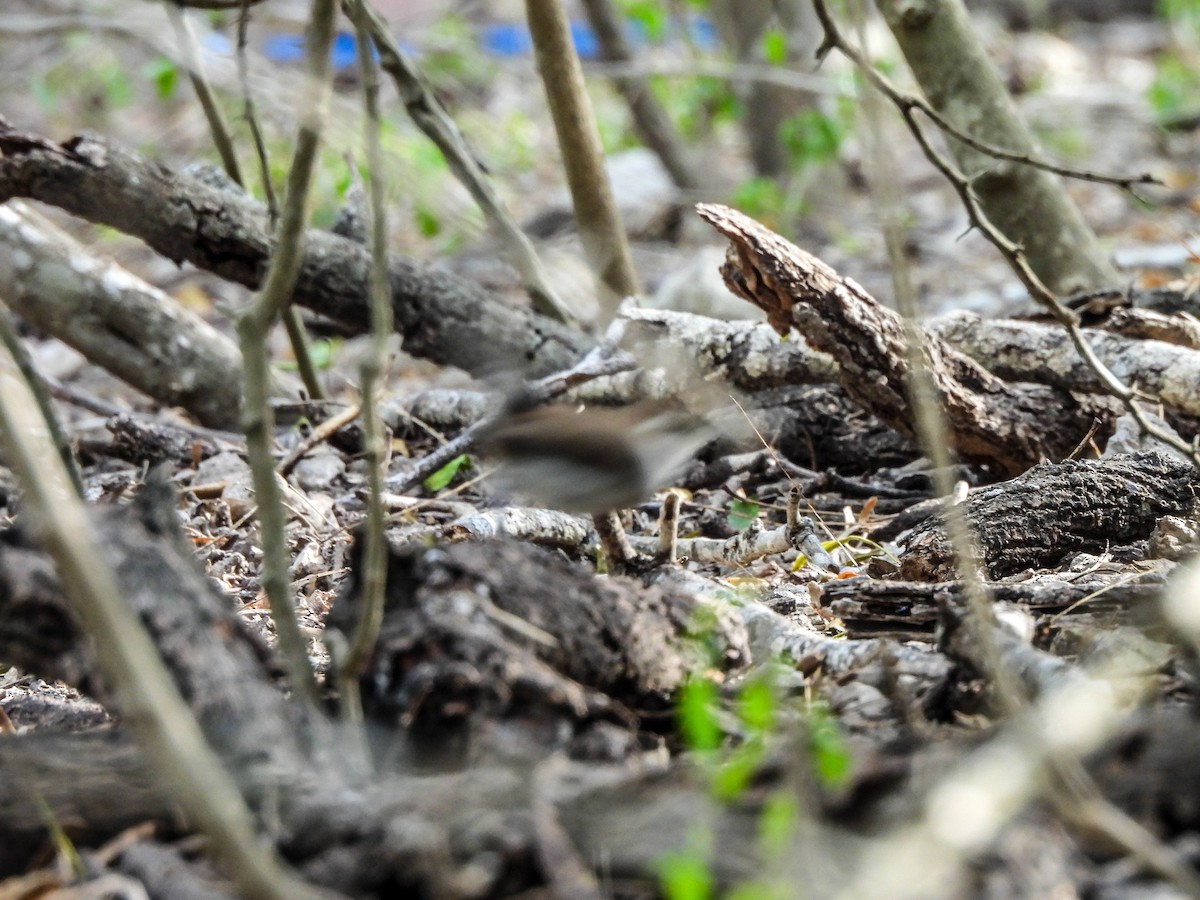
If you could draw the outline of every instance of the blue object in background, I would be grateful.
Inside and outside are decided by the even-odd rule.
[[[526,25],[517,23],[499,23],[485,26],[481,35],[481,45],[483,50],[491,55],[506,58],[526,56],[532,53],[532,40]],[[589,25],[579,22],[572,22],[570,26],[572,40],[578,55],[583,59],[595,59],[599,51],[598,40]]]
[[[263,54],[273,61],[279,63],[298,63],[304,60],[305,53],[305,38],[300,35],[275,34],[267,38],[263,46]],[[357,60],[355,35],[348,33],[337,33],[331,48],[331,62],[336,72],[357,65]]]
[[[580,59],[595,59],[599,52],[599,44],[594,32],[589,24],[578,22],[571,22],[570,27],[573,44]]]
[[[335,35],[331,52],[333,68],[337,70],[357,65],[356,37],[352,34],[346,33],[339,33]]]
[[[522,23],[499,23],[485,26],[482,31],[480,41],[482,49],[493,56],[509,58],[529,55],[532,51],[532,41],[527,27]],[[599,56],[599,43],[591,26],[583,22],[571,22],[571,35],[577,53],[581,59],[593,60]],[[718,40],[714,25],[709,20],[702,18],[689,19],[689,30],[692,41],[702,50],[711,50],[717,48]],[[627,38],[634,47],[644,46],[648,42],[644,26],[635,20],[627,22]]]
[[[480,34],[480,48],[492,56],[510,58],[529,56],[532,52],[532,41],[527,27],[522,23],[499,23],[484,26]],[[263,44],[263,53],[274,62],[286,64],[300,63],[305,57],[305,44],[303,35],[275,34],[268,37]],[[599,54],[599,44],[593,29],[585,22],[575,21],[570,24],[573,43],[580,58],[593,61]],[[335,36],[330,59],[336,71],[356,65],[356,44],[354,34],[340,33]],[[711,50],[718,44],[715,28],[709,20],[702,18],[692,18],[688,23],[691,39],[700,49]],[[642,24],[632,20],[628,23],[627,36],[634,46],[644,46],[648,41]],[[210,49],[223,54],[232,54],[232,45],[219,34],[209,34],[205,40]],[[415,52],[412,47],[405,46],[406,51]]]
[[[714,24],[706,18],[700,17],[695,17],[689,20],[689,30],[691,39],[697,48],[706,51],[713,51],[719,48],[719,38]]]
[[[263,46],[264,55],[273,61],[279,63],[296,63],[302,61],[304,57],[304,37],[296,35],[276,34],[268,37]]]
[[[532,50],[532,43],[530,33],[523,25],[513,24],[492,24],[484,27],[481,37],[482,48],[491,55],[506,58],[528,55]]]

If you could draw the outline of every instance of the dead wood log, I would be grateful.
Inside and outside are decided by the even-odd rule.
[[[692,672],[715,661],[723,668],[736,668],[750,661],[745,630],[733,610],[709,603],[671,585],[648,588],[630,578],[596,578],[587,567],[572,565],[553,553],[514,541],[495,541],[428,551],[405,550],[391,559],[388,607],[377,647],[361,685],[365,706],[389,721],[412,721],[419,712],[439,718],[438,709],[451,709],[459,719],[480,709],[509,716],[516,707],[545,702],[550,706],[569,705],[582,717],[612,709],[613,701],[632,709],[663,709]],[[330,613],[329,626],[350,633],[358,610],[353,584]],[[430,684],[443,684],[444,690],[430,694]]]
[[[0,300],[24,318],[83,353],[86,357],[165,405],[185,407],[200,423],[215,428],[236,428],[241,404],[241,358],[235,343],[169,297],[112,261],[99,258],[66,235],[10,208],[0,209],[0,283],[4,285]]]
[[[0,738],[0,878],[21,873],[32,857],[51,846],[45,810],[49,811],[79,847],[95,846],[137,823],[148,821],[177,824],[175,813],[156,790],[147,762],[126,734],[114,729],[84,734],[37,733]]]
[[[1104,330],[1136,340],[1153,340],[1175,345],[1192,351],[1200,350],[1200,322],[1187,313],[1164,313],[1148,309],[1131,308],[1114,310],[1103,326]]]
[[[108,225],[140,239],[172,261],[185,261],[251,288],[259,287],[274,245],[265,208],[247,194],[217,188],[92,135],[77,136],[61,144],[18,130],[0,117],[0,201],[19,196],[39,200],[96,223]],[[473,283],[428,264],[393,255],[389,266],[396,330],[405,336],[405,351],[440,363],[456,365],[477,375],[521,369],[534,376],[568,368],[592,345],[586,336],[524,308],[499,302]],[[306,235],[304,258],[292,301],[361,332],[369,327],[366,300],[370,258],[366,248],[333,234],[314,230]]]
[[[241,440],[236,444],[213,435],[207,435],[159,421],[144,421],[124,413],[110,419],[104,425],[113,437],[105,449],[105,455],[131,462],[153,466],[168,460],[191,463],[214,456],[227,449],[241,449]]]
[[[699,204],[698,213],[732,242],[722,272],[729,289],[767,312],[769,323],[784,335],[794,326],[814,348],[829,354],[839,366],[841,382],[850,396],[899,432],[913,436],[915,417],[908,398],[907,379],[909,369],[904,323],[896,313],[883,307],[852,279],[842,277],[824,263],[743,214],[716,204]],[[1116,406],[1103,398],[1073,395],[1052,387],[1006,383],[936,337],[925,336],[923,350],[955,448],[964,458],[989,465],[1011,477],[1044,460],[1068,457],[1098,417],[1110,422]]]
[[[694,360],[694,368],[706,379],[716,378],[748,393],[781,386],[836,382],[836,367],[828,356],[805,345],[779,342],[768,325],[750,321],[725,321],[691,313],[669,310],[646,310],[633,308],[622,311],[622,345],[646,348],[638,357],[654,362],[656,346],[683,347]],[[677,371],[678,366],[668,366],[664,372],[665,387],[676,390],[687,388],[695,376],[690,365],[686,371]]]
[[[173,490],[151,478],[130,507],[98,510],[90,525],[105,537],[100,547],[128,602],[134,607],[180,685],[181,692],[224,761],[237,772],[248,790],[270,790],[277,776],[270,771],[274,766],[300,766],[307,758],[298,735],[281,739],[279,732],[295,731],[288,706],[273,683],[277,670],[263,644],[244,629],[225,598],[201,572],[177,525]],[[85,637],[79,630],[49,559],[17,532],[7,532],[0,549],[0,653],[43,677],[62,678],[103,700],[108,693],[96,669]]]
[[[1072,552],[1098,552],[1149,538],[1158,520],[1165,515],[1191,516],[1200,486],[1200,475],[1192,464],[1158,452],[1147,452],[1095,461],[1067,461],[1039,466],[1013,480],[973,491],[964,502],[967,518],[973,531],[978,561],[994,579],[1032,568],[1055,566]],[[945,581],[956,577],[953,550],[939,519],[934,518],[915,528],[907,540],[897,577],[912,581]]]
[[[901,640],[929,640],[938,624],[939,607],[945,604],[963,605],[965,601],[961,582],[917,582],[871,579],[851,579],[830,582],[822,587],[821,605],[845,626],[847,638],[885,637]],[[1042,615],[1059,612],[1093,595],[1098,595],[1087,607],[1091,613],[1100,612],[1114,619],[1127,612],[1142,609],[1160,597],[1163,589],[1162,576],[1150,574],[1131,583],[1125,574],[1109,575],[1069,581],[1058,577],[1012,583],[990,582],[984,586],[996,602],[1015,604]]]
[[[1014,631],[1000,624],[993,615],[979,617],[965,604],[944,603],[940,610],[942,633],[940,643],[948,657],[955,660],[975,677],[982,677],[988,681],[987,690],[995,696],[989,698],[989,705],[995,710],[1005,710],[1013,698],[1003,699],[1001,684],[993,678],[997,668],[1001,668],[1026,697],[1033,698],[1063,687],[1066,682],[1090,678],[1082,669],[1037,647]]]
[[[210,867],[187,858],[182,848],[165,846],[152,842],[140,842],[123,849],[115,863],[115,868],[144,885],[148,895],[156,900],[238,900],[234,885],[227,880],[217,880]]]
[[[1095,392],[1102,390],[1101,382],[1081,358],[1064,329],[1055,325],[1021,321],[986,321],[973,312],[959,311],[939,318],[930,324],[928,330],[1005,380],[1036,382],[1072,391]],[[1194,416],[1200,414],[1200,352],[1161,340],[1132,338],[1124,335],[1089,329],[1085,333],[1097,357],[1123,381],[1153,395],[1164,404]],[[1187,324],[1196,324],[1189,316]]]

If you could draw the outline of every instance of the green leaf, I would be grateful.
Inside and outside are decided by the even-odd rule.
[[[844,126],[835,118],[815,109],[808,109],[792,117],[780,126],[780,138],[796,165],[818,165],[836,161],[846,134]]]
[[[1195,97],[1200,77],[1188,64],[1172,53],[1163,53],[1156,62],[1156,72],[1154,81],[1147,90],[1148,100],[1159,120],[1168,120],[1177,116],[1193,112],[1196,104]]]
[[[464,453],[453,459],[444,466],[425,479],[423,485],[427,491],[434,493],[448,486],[460,469],[469,464],[470,457]]]
[[[698,677],[687,682],[681,690],[678,706],[680,728],[686,744],[690,749],[698,751],[711,751],[719,747],[723,733],[716,716],[717,694],[716,686],[708,678]]]
[[[742,531],[749,527],[751,523],[757,519],[760,511],[760,505],[755,501],[743,499],[739,499],[730,501],[727,521],[730,527],[736,531]]]
[[[733,192],[731,205],[748,215],[769,225],[777,218],[784,204],[784,195],[780,186],[775,180],[765,176],[755,176],[741,183]]]
[[[424,206],[420,206],[415,211],[416,222],[419,231],[423,237],[430,238],[437,236],[441,232],[443,227],[440,218],[431,210]]]
[[[762,42],[762,50],[765,61],[773,65],[782,65],[786,62],[787,54],[787,46],[784,34],[779,29],[770,29],[763,33]]]
[[[763,745],[761,741],[752,740],[737,748],[721,766],[714,772],[711,784],[714,796],[722,802],[733,802],[744,794],[760,766],[763,755]]]
[[[325,370],[331,367],[336,356],[336,351],[342,342],[338,339],[318,339],[312,341],[309,348],[311,360],[315,368]]]
[[[664,6],[654,0],[626,0],[622,5],[625,16],[641,25],[648,40],[655,42],[662,40],[667,28],[667,12]]]
[[[145,65],[143,70],[146,77],[154,86],[158,97],[162,100],[169,100],[174,95],[178,85],[179,77],[179,68],[172,60],[164,56],[160,56]]]
[[[765,858],[780,858],[795,834],[799,817],[799,807],[795,795],[783,791],[779,791],[770,795],[763,807],[759,820],[759,842]]]
[[[755,735],[765,735],[775,723],[777,704],[775,690],[768,678],[759,677],[750,680],[741,691],[738,699],[740,718],[749,733]]]
[[[835,788],[843,786],[851,773],[852,758],[848,748],[831,714],[822,707],[817,706],[812,709],[809,719],[809,743],[816,775],[827,786]]]
[[[94,75],[95,81],[103,87],[103,95],[106,106],[113,109],[120,109],[128,106],[133,101],[133,89],[126,71],[114,62],[98,70]]]
[[[685,136],[696,137],[716,123],[733,122],[740,114],[740,103],[727,82],[711,76],[698,76],[681,84],[671,80],[655,79],[652,83],[658,98],[671,112]]]
[[[659,874],[663,895],[670,900],[708,900],[714,895],[714,882],[713,875],[704,854],[696,852],[681,851],[667,855],[659,863]]]

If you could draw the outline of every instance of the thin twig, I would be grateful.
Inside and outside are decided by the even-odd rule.
[[[671,491],[666,494],[663,500],[659,521],[658,549],[655,555],[655,561],[661,564],[673,563],[677,557],[678,529],[681,500],[677,493]]]
[[[205,115],[211,135],[220,155],[225,172],[233,182],[244,189],[245,185],[229,130],[201,65],[196,38],[188,20],[174,0],[165,0],[168,12],[176,32],[181,53],[192,84]],[[300,376],[313,399],[326,399],[326,393],[317,376],[305,330],[298,310],[289,306],[283,313],[283,319]],[[244,79],[244,49],[239,39],[239,76],[243,77],[244,96],[249,111],[249,90]],[[259,135],[257,148],[262,158],[261,134]],[[269,187],[270,179],[264,168],[264,183]],[[257,124],[251,117],[252,130],[257,130]]]
[[[294,448],[275,468],[282,478],[288,476],[299,461],[316,446],[328,440],[341,429],[357,418],[361,411],[361,405],[355,404],[320,422],[303,441]]]
[[[305,234],[306,203],[322,129],[327,115],[331,92],[330,50],[332,46],[335,0],[313,0],[308,39],[308,76],[298,101],[302,118],[288,180],[288,189],[274,251],[261,293],[237,322],[245,369],[244,427],[257,502],[263,552],[262,585],[268,598],[279,641],[291,675],[293,691],[316,704],[319,697],[291,595],[288,576],[288,553],[282,497],[271,453],[274,418],[268,401],[270,374],[266,338],[270,328],[287,305],[299,271]]]
[[[513,265],[517,268],[535,309],[545,315],[565,323],[573,323],[575,318],[554,290],[530,240],[520,229],[457,126],[428,86],[417,67],[396,41],[386,23],[370,4],[364,2],[362,6],[370,36],[379,55],[379,66],[391,77],[412,120],[440,150],[451,171],[471,195],[500,238]],[[344,8],[350,11],[358,0],[342,0]]]
[[[7,310],[0,307],[0,341],[8,351],[33,395],[53,443],[78,496],[84,497],[84,485],[81,471],[72,449],[71,440],[54,407],[49,386],[36,370],[27,349],[17,333],[13,320]]]
[[[269,167],[269,159],[250,86],[248,43],[249,13],[249,0],[242,0],[237,21],[237,40],[236,51],[237,73],[243,99],[243,117],[249,129],[256,157],[271,229],[277,228],[279,215],[278,204]]]
[[[1089,831],[1098,832],[1124,850],[1146,870],[1169,882],[1189,898],[1200,898],[1200,879],[1187,859],[1106,798],[1078,759],[1060,754],[1049,758],[1049,768],[1052,774],[1050,797],[1055,808],[1063,818]]]
[[[624,354],[608,355],[601,351],[590,355],[569,370],[546,377],[526,386],[521,392],[521,398],[531,406],[547,402],[575,387],[594,379],[633,369],[635,365],[633,359]],[[423,481],[458,456],[473,449],[480,436],[494,424],[504,412],[500,410],[483,417],[458,435],[421,459],[406,471],[388,479],[387,485],[390,490],[402,492]]]
[[[278,210],[267,162],[265,146],[254,109],[249,86],[246,41],[248,18],[247,0],[242,0],[238,26],[237,65],[243,100],[243,115],[250,129],[267,201],[270,227],[274,230],[278,223]],[[299,375],[311,398],[318,400],[327,399],[327,393],[317,374],[307,334],[299,311],[289,304],[281,313]],[[245,188],[244,180],[237,166],[229,134],[198,61],[193,69],[188,61],[192,80],[209,122],[210,129],[221,152],[227,175],[240,186]],[[195,38],[182,14],[172,6],[174,0],[166,0],[167,4],[180,19],[181,39],[186,59],[190,48],[192,57],[196,56],[194,48]]]
[[[1177,855],[1104,800],[1084,772],[1076,756],[1061,748],[1044,750],[1044,766],[1052,776],[1049,794],[1059,812],[1102,831],[1151,869],[1192,896],[1200,896],[1200,882]],[[897,306],[905,323],[910,371],[910,394],[923,450],[931,459],[937,493],[945,498],[952,494],[949,443],[943,414],[936,401],[936,392],[923,351],[924,337],[918,322],[915,300],[895,213],[899,206],[894,183],[882,178],[879,190],[884,195],[885,232]],[[1026,699],[1015,675],[1005,666],[994,635],[991,597],[981,580],[969,522],[962,504],[944,504],[942,515],[957,561],[985,676],[993,685],[1000,710],[1013,717],[1025,708]],[[1027,267],[1022,252],[991,226],[977,203],[966,179],[932,148],[912,116],[912,108],[901,108],[902,115],[927,154],[939,155],[934,164],[953,182],[961,195],[972,219],[1003,253],[1008,246],[1013,263],[1025,269],[1031,291],[1048,305],[1067,313],[1061,303]],[[845,50],[845,44],[824,7],[823,0],[817,0],[818,11],[826,25],[826,44]],[[878,170],[882,170],[882,145],[877,126],[870,130]],[[1067,314],[1063,323],[1077,331],[1077,323]],[[1046,742],[1037,733],[1029,741]],[[878,115],[869,118],[869,125],[877,125]],[[868,101],[868,116],[874,111]]]
[[[1133,187],[1140,184],[1162,185],[1162,181],[1148,173],[1132,176],[1111,174],[1064,166],[1042,159],[1032,154],[1011,152],[982,141],[956,126],[923,98],[900,90],[855,47],[846,41],[829,11],[825,0],[814,0],[814,7],[824,29],[825,39],[817,52],[818,59],[824,58],[831,50],[836,49],[852,61],[873,86],[886,96],[907,117],[915,110],[922,112],[947,135],[977,151],[996,159],[1021,164],[1073,179],[1112,185],[1133,194]]]
[[[906,124],[927,158],[950,183],[958,194],[971,224],[1002,254],[1035,301],[1044,306],[1067,331],[1078,353],[1095,374],[1108,394],[1119,400],[1137,423],[1141,433],[1185,454],[1200,468],[1200,455],[1191,444],[1153,424],[1137,401],[1142,395],[1122,382],[1095,354],[1082,331],[1077,314],[1064,305],[1030,268],[1023,250],[995,227],[981,208],[970,181],[953,163],[934,147],[915,118],[914,111],[928,112],[921,103],[897,90],[855,47],[845,40],[829,12],[824,0],[813,0],[825,31],[823,53],[835,48],[851,59],[869,81],[898,107]],[[1119,180],[1108,180],[1119,186]]]
[[[365,670],[382,625],[387,572],[386,515],[383,501],[386,440],[385,429],[379,414],[377,392],[387,365],[387,342],[393,328],[387,257],[387,224],[385,212],[382,156],[380,144],[379,78],[370,37],[370,21],[365,0],[352,0],[365,113],[365,137],[369,192],[371,270],[369,288],[371,331],[369,351],[361,366],[360,386],[368,487],[366,524],[362,534],[364,549],[359,577],[359,613],[354,632],[344,657],[338,661],[339,686],[356,684]]]
[[[189,22],[180,5],[172,0],[163,0],[175,34],[184,65],[196,96],[204,112],[211,136],[221,158],[225,172],[237,185],[245,187],[230,133],[202,67],[197,40]]]

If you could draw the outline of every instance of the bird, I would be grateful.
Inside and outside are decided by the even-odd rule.
[[[719,435],[704,419],[663,401],[644,401],[620,408],[586,407],[560,404],[504,413],[481,435],[480,450],[500,463],[494,477],[502,491],[512,493],[564,512],[597,514],[638,505],[677,476],[682,466],[704,445]]]

